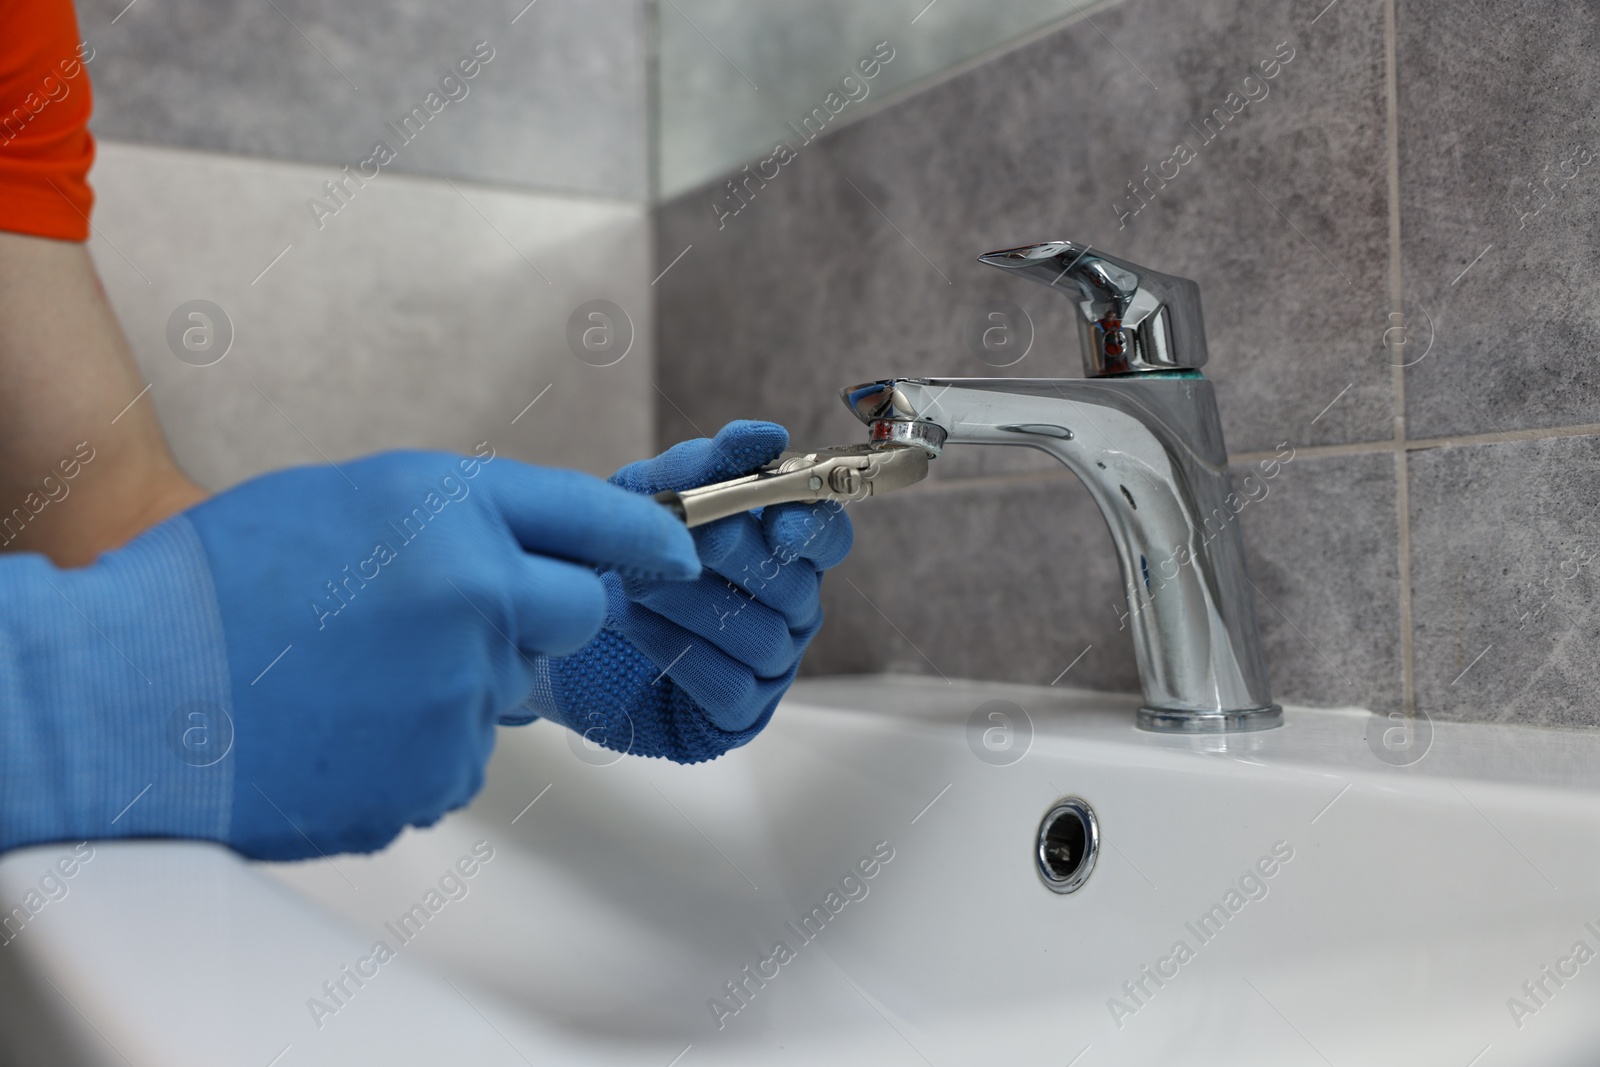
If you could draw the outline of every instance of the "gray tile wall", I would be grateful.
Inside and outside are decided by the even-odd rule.
[[[1237,465],[1286,445],[1296,450],[1268,495],[1241,516],[1276,695],[1300,703],[1422,710],[1435,717],[1600,725],[1600,671],[1591,586],[1600,567],[1599,370],[1593,226],[1600,209],[1599,79],[1592,66],[1600,15],[1564,3],[1436,5],[1414,0],[1203,0],[1183,5],[1127,0],[810,143],[718,227],[716,182],[657,209],[657,270],[683,254],[657,285],[660,436],[670,441],[737,417],[773,417],[806,443],[856,440],[862,431],[834,396],[838,387],[892,374],[1080,375],[1076,339],[1065,302],[971,262],[987,249],[1068,236],[1200,282],[1225,433]],[[901,670],[1048,684],[1073,663],[1061,684],[1133,689],[1132,652],[1112,607],[1120,588],[1109,540],[1086,492],[1040,457],[974,450],[941,458],[929,484],[855,510],[860,547],[827,586],[829,619],[806,664],[811,673]],[[998,371],[965,347],[962,327],[982,302],[999,295],[1025,307],[1036,327],[1035,345],[1018,365]],[[1295,54],[1214,139],[1198,127],[1284,41]],[[1135,213],[1126,186],[1182,143],[1196,154]],[[1528,199],[1547,162],[1553,191]]]
[[[1418,701],[1425,708],[1463,709],[1480,718],[1564,725],[1600,723],[1598,635],[1600,626],[1600,436],[1571,436],[1422,451],[1411,455],[1411,515],[1415,600]]]
[[[363,0],[359,3],[288,0],[244,4],[211,0],[78,0],[80,30],[96,52],[90,66],[97,95],[93,130],[102,137],[323,164],[334,172],[368,158],[379,139],[400,150],[389,170],[635,199],[648,196],[645,24],[640,0],[447,0]],[[479,41],[487,43],[494,57],[428,121],[421,134],[401,149],[387,129],[424,100]]]
[[[1409,315],[1432,327],[1433,351],[1408,371],[1407,410],[1410,435],[1424,437],[1600,424],[1600,308],[1595,281],[1600,265],[1600,122],[1599,7],[1546,0],[1492,0],[1484,4],[1445,5],[1399,0],[1401,213]]]
[[[931,3],[927,0],[786,0],[775,3],[751,3],[747,0],[675,0],[658,5],[657,31],[656,106],[660,124],[657,162],[659,191],[672,197],[744,162],[747,153],[769,151],[789,121],[798,123],[840,87],[853,98],[842,114],[877,105],[892,94],[1050,24],[1076,10],[1094,10],[1113,0],[991,0],[981,3]],[[880,40],[891,43],[894,58],[871,79],[840,85]]]

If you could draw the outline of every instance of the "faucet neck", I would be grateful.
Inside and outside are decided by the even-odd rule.
[[[944,444],[1020,445],[1047,451],[1076,473],[1093,495],[1116,545],[1128,607],[1121,620],[1132,632],[1145,700],[1138,722],[1147,729],[1191,733],[1257,730],[1281,724],[1282,710],[1272,702],[1237,516],[1243,507],[1233,490],[1213,387],[1198,371],[1208,359],[1197,284],[1151,270],[1065,240],[989,252],[979,260],[1076,298],[1086,379],[888,379],[841,391],[848,407],[872,429],[873,440],[915,440],[935,456]]]
[[[1281,709],[1272,702],[1238,520],[1240,498],[1234,493],[1211,383],[1198,376],[1150,373],[1098,379],[890,379],[843,391],[847,402],[875,434],[926,435],[936,426],[943,444],[1019,445],[1047,451],[1072,470],[1088,488],[1109,528],[1119,561],[1126,600],[1120,624],[1131,632],[1145,699],[1138,720],[1146,728],[1170,732],[1228,732],[1268,728],[1281,723]]]

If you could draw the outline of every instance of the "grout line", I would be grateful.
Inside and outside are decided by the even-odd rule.
[[[1416,438],[1393,442],[1387,441],[1355,443],[1349,445],[1307,446],[1297,449],[1297,454],[1330,455],[1372,453],[1402,450],[1407,452],[1424,451],[1442,448],[1463,447],[1531,441],[1600,436],[1600,424],[1585,424],[1581,425],[1426,438]],[[1276,456],[1273,452],[1241,453],[1231,458],[1231,462],[1240,462]]]
[[[1414,716],[1416,708],[1412,586],[1412,547],[1409,508],[1409,466],[1406,415],[1406,372],[1403,366],[1392,367],[1397,534],[1398,592],[1403,704],[1407,716]],[[1389,243],[1389,294],[1392,312],[1400,313],[1404,323],[1404,294],[1403,255],[1400,206],[1396,0],[1384,0],[1387,185]]]
[[[1385,440],[1356,442],[1344,444],[1295,446],[1295,458],[1373,454],[1393,452],[1399,450],[1400,444],[1391,438]],[[1231,464],[1235,465],[1278,457],[1279,453],[1275,451],[1233,453],[1229,458]]]
[[[1455,447],[1468,447],[1489,444],[1515,443],[1522,441],[1600,436],[1600,423],[1436,437],[1357,442],[1347,444],[1314,446],[1296,446],[1296,456],[1331,456],[1379,453],[1403,450],[1409,452]],[[1236,464],[1276,457],[1276,452],[1240,452],[1230,456],[1230,462]]]
[[[1415,687],[1415,651],[1414,647],[1411,576],[1411,544],[1409,511],[1408,454],[1398,450],[1395,454],[1396,478],[1396,500],[1399,541],[1397,556],[1398,560],[1399,602],[1401,634],[1402,683],[1405,714],[1410,717],[1416,714]]]
[[[1446,447],[1469,446],[1473,445],[1600,435],[1600,424],[1583,424],[1579,425],[1536,429],[1501,431],[1491,433],[1416,439],[1410,439],[1405,442],[1406,449],[1412,451]]]

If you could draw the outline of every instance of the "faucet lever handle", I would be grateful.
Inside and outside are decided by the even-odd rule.
[[[1164,274],[1069,241],[1053,241],[987,253],[977,258],[985,264],[1012,272],[1075,298],[1080,312],[1079,326],[1086,376],[1101,377],[1140,373],[1197,370],[1208,360],[1198,285],[1191,280]]]

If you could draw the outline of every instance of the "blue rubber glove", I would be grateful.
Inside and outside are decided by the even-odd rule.
[[[518,706],[534,683],[536,661],[584,647],[603,622],[608,598],[596,568],[671,585],[701,572],[690,534],[658,504],[578,473],[525,466],[481,448],[474,459],[436,453],[391,453],[348,464],[271,473],[193,507],[85,568],[61,571],[37,555],[0,558],[0,849],[40,841],[129,836],[189,836],[225,841],[251,857],[286,859],[381,848],[407,826],[425,826],[468,801],[480,788],[498,717]]]
[[[749,741],[764,727],[795,676],[805,648],[822,623],[819,591],[823,572],[842,561],[852,545],[852,526],[839,504],[828,502],[811,505],[783,505],[724,519],[693,530],[705,573],[697,582],[665,582],[608,571],[602,575],[609,600],[605,628],[595,640],[574,655],[543,660],[535,689],[518,722],[537,716],[562,723],[603,747],[687,763],[702,762]],[[788,443],[784,428],[768,422],[735,421],[714,437],[681,443],[658,457],[622,468],[610,481],[639,494],[681,490],[748,474],[776,458]]]

